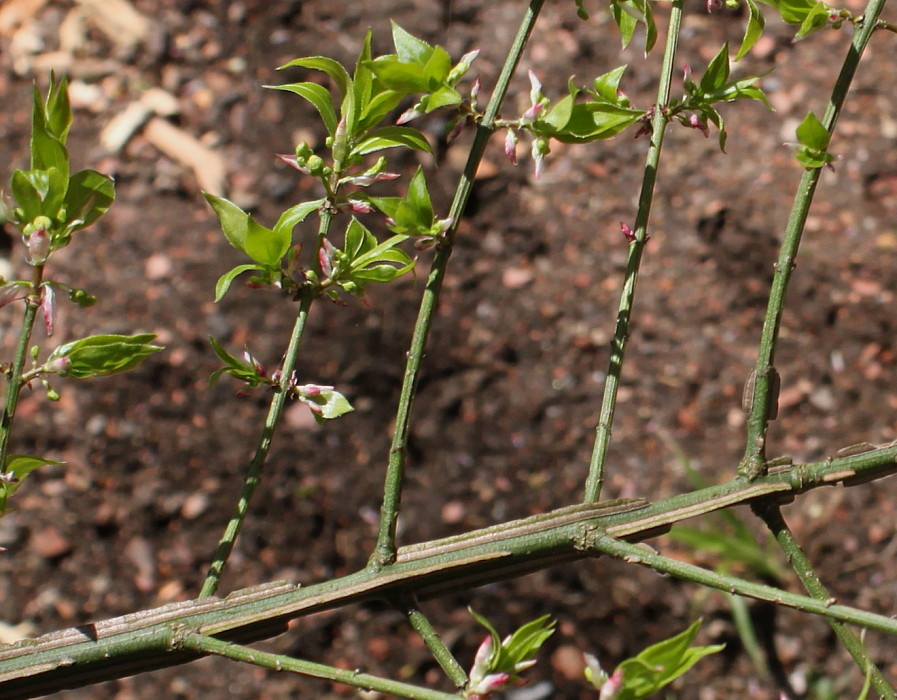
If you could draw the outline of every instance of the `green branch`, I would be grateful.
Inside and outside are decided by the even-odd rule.
[[[248,510],[252,498],[261,479],[262,470],[268,455],[275,431],[290,393],[289,388],[296,365],[299,348],[314,295],[307,289],[302,292],[299,309],[281,370],[281,376],[278,389],[272,397],[260,439],[246,474],[236,507],[220,540],[211,565],[200,593],[200,598],[214,595],[218,587],[223,570],[232,551]],[[321,229],[325,231],[330,222],[330,214],[324,211],[321,216]]]
[[[31,286],[31,291],[26,298],[21,327],[12,367],[8,378],[6,390],[5,405],[0,421],[0,472],[4,471],[6,465],[11,435],[11,430],[17,408],[19,398],[24,382],[23,370],[28,353],[30,340],[36,317],[37,311],[41,304],[40,293],[40,287],[43,277],[44,265],[37,265],[33,267]]]
[[[761,502],[754,507],[754,511],[767,525],[809,594],[818,600],[825,602],[834,600],[819,578],[782,516],[780,508],[774,504]],[[897,698],[893,690],[871,658],[862,640],[843,622],[828,617],[828,622],[843,646],[857,663],[864,677],[869,676],[872,686],[881,697],[890,700]]]
[[[514,72],[545,0],[531,0],[508,55],[482,120],[478,124],[466,165],[460,179],[449,213],[452,223],[436,253],[421,301],[407,358],[388,461],[378,538],[370,563],[375,568],[394,562],[396,552],[396,529],[403,485],[413,400],[421,365],[449,260],[451,256],[458,224],[470,198],[476,173],[487,143],[493,132],[494,124]]]
[[[428,689],[397,681],[382,678],[356,670],[348,670],[262,651],[229,642],[188,630],[180,630],[171,644],[175,649],[180,648],[204,654],[216,655],[280,672],[284,671],[323,679],[350,685],[357,688],[415,700],[457,700],[458,695]]]
[[[244,644],[283,633],[289,619],[370,600],[394,600],[410,594],[423,599],[525,574],[606,551],[617,556],[636,556],[642,562],[651,553],[630,543],[659,535],[679,521],[733,506],[765,499],[785,500],[813,488],[841,483],[849,486],[897,473],[897,449],[895,445],[856,455],[779,469],[752,482],[738,479],[653,503],[637,500],[577,505],[456,536],[400,548],[394,565],[377,570],[370,567],[346,576],[303,587],[281,582],[239,591],[223,599],[211,597],[171,605],[52,634],[0,648],[0,697],[11,700],[182,663],[194,658],[169,647],[173,632],[178,626]],[[870,628],[897,633],[897,621],[844,606],[827,606],[825,602],[693,568],[667,572],[731,592],[777,602]],[[681,564],[660,556],[651,563],[660,572]]]
[[[738,474],[749,479],[755,478],[766,470],[766,439],[769,421],[775,417],[777,410],[779,378],[774,365],[775,350],[782,318],[787,287],[796,264],[796,258],[812,200],[823,168],[817,167],[803,173],[788,221],[776,265],[760,341],[757,363],[751,375],[745,452],[738,469]],[[829,135],[833,134],[841,110],[863,53],[877,25],[878,18],[887,0],[871,0],[864,14],[865,19],[855,34],[830,98],[822,121]]]
[[[673,0],[655,109],[651,125],[651,142],[646,159],[632,241],[629,245],[629,252],[611,349],[609,365],[585,490],[584,502],[595,502],[599,501],[603,480],[604,464],[610,439],[625,352],[629,335],[629,328],[641,259],[645,245],[649,238],[647,228],[653,200],[664,134],[668,121],[665,109],[670,101],[670,92],[682,15],[682,0]]]

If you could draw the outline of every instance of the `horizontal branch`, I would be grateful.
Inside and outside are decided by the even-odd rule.
[[[664,533],[676,522],[736,505],[772,498],[782,503],[807,490],[833,484],[853,485],[897,473],[897,444],[817,463],[779,467],[752,482],[740,479],[651,503],[639,499],[577,505],[452,537],[400,548],[395,563],[378,568],[370,567],[344,577],[304,587],[280,581],[238,591],[222,599],[213,597],[173,604],[58,632],[0,648],[0,697],[9,700],[39,695],[188,662],[199,655],[177,646],[177,633],[184,628],[229,641],[247,643],[281,634],[289,620],[312,613],[373,599],[388,599],[407,594],[426,598],[544,569],[557,563],[596,555],[588,541],[598,531],[612,538],[635,542]]]

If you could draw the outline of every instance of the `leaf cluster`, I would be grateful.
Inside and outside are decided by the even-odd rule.
[[[6,210],[6,216],[22,233],[26,239],[33,233],[43,228],[50,237],[50,250],[56,250],[68,244],[73,233],[92,224],[106,212],[114,199],[114,187],[112,179],[93,170],[83,170],[70,175],[70,163],[66,144],[72,120],[72,113],[67,92],[67,81],[63,78],[58,82],[52,76],[47,98],[43,99],[35,85],[30,148],[30,168],[26,170],[14,170],[9,188],[16,204]]]
[[[691,646],[700,629],[701,621],[697,620],[685,630],[677,635],[648,647],[635,656],[621,662],[610,676],[603,671],[594,658],[587,659],[586,677],[598,690],[611,679],[620,684],[619,690],[612,697],[616,700],[635,700],[649,697],[688,671],[703,657],[721,651],[726,645]]]

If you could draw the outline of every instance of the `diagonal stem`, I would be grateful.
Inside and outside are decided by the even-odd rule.
[[[313,290],[305,288],[301,295],[299,308],[281,370],[280,382],[271,400],[260,438],[244,479],[239,498],[231,517],[220,540],[199,596],[201,598],[214,595],[217,590],[223,570],[232,552],[238,535],[247,514],[251,500],[260,482],[262,470],[267,458],[276,428],[283,412],[296,366],[299,348],[303,335],[310,307],[315,298]],[[321,213],[321,217],[319,239],[329,230],[332,214],[325,208]]]
[[[404,595],[393,602],[397,608],[405,615],[412,627],[421,637],[437,662],[458,689],[464,687],[468,682],[468,675],[438,634],[428,619],[423,613],[413,595]]]
[[[266,668],[275,671],[284,671],[323,679],[346,684],[361,689],[414,700],[457,700],[458,695],[428,689],[397,681],[382,678],[356,670],[341,669],[323,664],[271,653],[225,641],[193,631],[181,630],[173,641],[172,647],[208,654],[216,655]]]
[[[778,505],[767,502],[760,502],[753,507],[754,512],[766,523],[809,594],[820,601],[835,601],[822,583],[784,519]],[[872,686],[881,697],[890,700],[895,700],[897,696],[878,668],[872,660],[862,640],[843,622],[829,618],[827,620],[833,631],[837,635],[843,646],[854,659],[865,677],[869,675]]]
[[[476,172],[513,75],[545,0],[531,0],[519,28],[483,117],[478,124],[466,165],[460,179],[449,213],[452,223],[436,253],[422,298],[409,349],[391,443],[385,480],[379,532],[375,550],[371,558],[371,566],[378,567],[390,564],[395,560],[397,523],[403,486],[413,400],[421,365],[449,260],[451,256],[458,224],[469,200]]]
[[[611,348],[609,365],[585,490],[584,502],[595,502],[599,501],[603,480],[604,464],[612,432],[612,428],[624,357],[628,339],[630,321],[643,250],[649,238],[647,228],[652,205],[664,134],[668,121],[665,108],[669,103],[675,56],[679,38],[682,14],[682,0],[673,0],[655,109],[652,121],[651,142],[646,160],[632,240],[629,246],[629,254]]]
[[[796,258],[810,207],[822,169],[816,168],[803,173],[788,221],[777,261],[759,346],[758,358],[750,380],[752,385],[744,455],[738,468],[738,475],[752,480],[766,471],[766,439],[769,422],[775,416],[778,398],[778,375],[774,366],[774,358],[788,284],[796,264]],[[862,23],[857,29],[830,98],[822,121],[829,134],[833,134],[841,110],[863,53],[877,25],[877,20],[887,0],[870,0]]]

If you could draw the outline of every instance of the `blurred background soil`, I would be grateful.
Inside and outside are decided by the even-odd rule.
[[[323,147],[323,132],[309,104],[261,85],[305,79],[302,70],[277,74],[274,68],[298,56],[322,54],[352,63],[368,26],[378,53],[390,52],[389,19],[454,55],[481,48],[473,69],[488,96],[525,5],[521,0],[373,0],[369,2],[132,0],[5,0],[0,7],[0,160],[4,174],[27,164],[32,82],[45,88],[51,70],[70,76],[75,119],[70,142],[75,168],[93,167],[116,177],[118,199],[106,217],[53,259],[52,275],[100,297],[87,312],[64,305],[50,346],[95,332],[156,332],[167,349],[127,375],[88,382],[58,381],[62,400],[53,406],[39,390],[23,397],[13,450],[66,461],[33,475],[0,525],[0,631],[6,641],[196,596],[265,413],[263,397],[236,398],[230,381],[207,387],[216,363],[207,336],[277,366],[295,308],[276,293],[237,286],[222,303],[213,304],[214,281],[242,259],[223,239],[199,190],[223,193],[270,225],[285,207],[319,194],[273,155],[303,140]],[[619,222],[632,223],[647,142],[626,133],[607,143],[554,149],[538,182],[523,144],[518,168],[506,162],[498,136],[486,155],[451,266],[419,391],[401,533],[406,544],[567,505],[581,497],[597,417],[626,250]],[[759,75],[776,112],[746,101],[722,108],[730,134],[726,154],[697,131],[671,126],[663,158],[608,467],[606,497],[663,498],[690,488],[682,457],[709,483],[730,478],[743,450],[742,386],[752,366],[775,255],[800,172],[785,145],[808,109],[821,115],[849,41],[849,31],[825,32],[793,44],[793,30],[771,21],[755,51],[735,68],[740,76]],[[777,363],[783,382],[779,415],[770,432],[770,454],[814,461],[858,441],[883,442],[897,438],[897,110],[893,35],[874,38],[831,147],[843,158],[822,179],[789,295]],[[321,428],[300,404],[290,407],[222,591],[280,578],[308,584],[362,567],[374,539],[389,432],[416,306],[431,256],[423,253],[414,276],[345,306],[318,304],[299,366],[303,380],[338,386],[358,410]],[[504,631],[547,612],[560,623],[528,685],[508,698],[595,698],[581,679],[581,649],[597,654],[609,666],[704,616],[703,643],[726,642],[725,652],[704,660],[666,698],[776,698],[784,678],[795,697],[856,697],[863,680],[822,621],[750,604],[776,680],[761,675],[744,653],[725,596],[602,558],[561,567],[424,605],[464,664],[469,664],[482,633],[465,611],[470,604]],[[838,601],[891,615],[897,607],[897,481],[814,492],[785,509],[789,522]],[[631,65],[621,85],[637,107],[652,104],[661,51],[644,56],[640,36],[624,51],[602,7],[584,24],[569,1],[545,8],[503,114],[513,118],[527,102],[526,68],[536,71],[548,96],[559,97],[572,74],[581,84],[625,62]],[[440,672],[397,611],[373,604],[312,616],[264,646],[310,659],[447,688]],[[61,694],[65,698],[341,698],[355,695],[351,689],[213,660]],[[737,46],[747,17],[690,1],[678,61],[700,72],[726,39]],[[468,134],[440,160],[398,153],[393,166],[408,174],[421,162],[443,216],[462,165]],[[892,682],[897,681],[897,641],[869,633],[866,641]],[[8,277],[25,274],[22,245],[11,234],[2,238]],[[711,568],[720,561],[661,538],[652,545]],[[17,306],[2,310],[2,343],[8,351],[15,339]],[[434,141],[445,134],[438,117],[424,124]],[[831,696],[812,690],[834,683]]]

